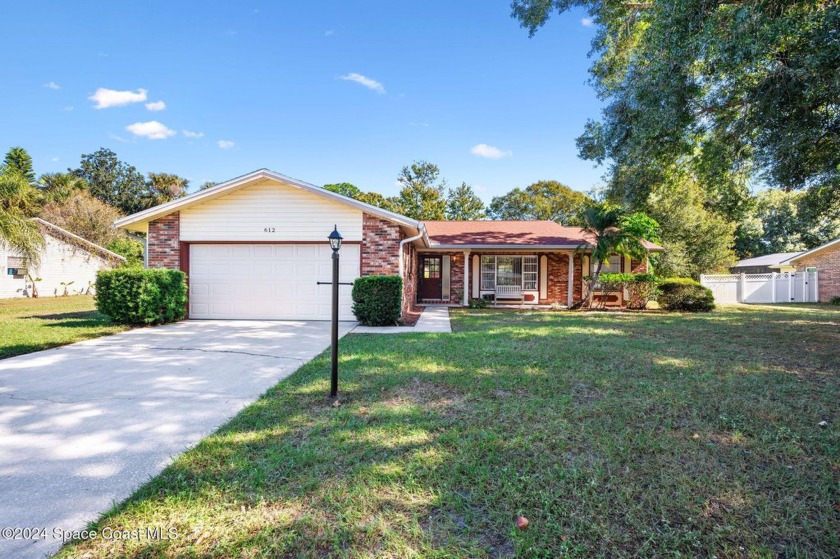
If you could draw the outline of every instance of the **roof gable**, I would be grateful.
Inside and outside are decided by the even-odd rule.
[[[793,257],[783,261],[781,264],[791,264],[805,257],[809,256],[827,249],[836,245],[840,245],[840,237],[824,244],[807,251],[800,253]]]
[[[188,207],[209,201],[262,180],[271,180],[289,187],[300,189],[332,201],[348,205],[372,215],[415,229],[421,229],[421,223],[414,219],[379,208],[305,182],[265,169],[261,169],[176,200],[127,216],[116,221],[114,226],[144,232],[148,222]]]

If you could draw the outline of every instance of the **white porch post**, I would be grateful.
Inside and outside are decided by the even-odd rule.
[[[819,292],[818,275],[818,270],[813,271],[814,290],[814,294],[815,298],[814,302],[820,302]]]
[[[574,275],[574,257],[573,253],[568,253],[568,268],[567,291],[567,306],[571,307],[573,303]]]
[[[464,257],[464,280],[462,300],[462,306],[467,307],[469,301],[471,292],[470,275],[470,251],[466,249],[463,253]]]

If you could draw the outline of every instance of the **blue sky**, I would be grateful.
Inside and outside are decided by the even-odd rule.
[[[590,60],[586,57],[594,30],[582,11],[557,16],[532,39],[510,16],[509,0],[404,2],[388,1],[323,2],[96,2],[19,2],[5,5],[0,30],[3,75],[0,88],[0,150],[19,144],[31,152],[38,174],[77,166],[81,155],[106,146],[142,171],[172,172],[189,178],[194,189],[205,180],[221,181],[264,167],[319,185],[344,181],[388,195],[396,193],[399,168],[421,158],[436,163],[450,184],[471,183],[485,200],[542,179],[555,179],[583,191],[599,183],[603,171],[578,158],[574,142],[587,118],[598,118],[601,105],[586,82]]]

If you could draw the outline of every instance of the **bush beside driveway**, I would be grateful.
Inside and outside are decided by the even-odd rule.
[[[837,422],[840,311],[825,307],[736,307],[700,314],[557,313],[453,310],[454,334],[352,335],[341,341],[341,381],[344,403],[338,409],[327,404],[329,356],[326,352],[288,378],[102,518],[96,526],[129,530],[154,526],[177,529],[178,539],[166,540],[71,542],[58,557],[164,556],[345,557],[630,557],[679,556],[760,557],[789,556],[834,557],[840,546],[837,485],[840,438]],[[518,514],[531,520],[525,531],[514,526]]]

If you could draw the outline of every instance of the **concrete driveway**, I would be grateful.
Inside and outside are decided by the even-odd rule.
[[[211,321],[188,321],[175,324],[138,330],[0,361],[0,527],[47,529],[47,538],[27,541],[0,536],[0,558],[39,557],[55,552],[61,544],[60,531],[80,530],[164,468],[172,459],[213,431],[265,391],[330,345],[329,322]],[[356,324],[349,321],[340,325],[340,336],[348,333]]]

